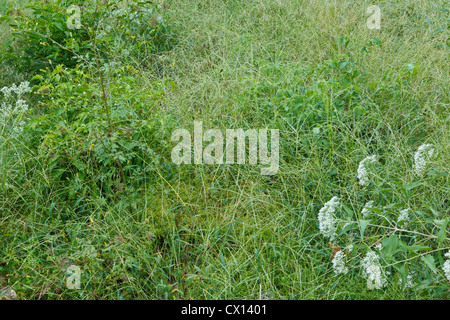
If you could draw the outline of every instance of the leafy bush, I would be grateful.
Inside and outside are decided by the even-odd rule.
[[[154,111],[158,100],[162,98],[162,92],[157,89],[164,84],[154,83],[155,87],[154,92],[138,93],[134,91],[137,81],[131,68],[104,65],[104,71],[111,79],[107,98],[103,96],[102,84],[96,82],[95,75],[79,68],[69,69],[60,64],[52,71],[48,71],[44,74],[35,76],[32,80],[39,81],[36,91],[40,115],[33,118],[26,129],[30,141],[29,145],[47,161],[55,184],[66,190],[64,200],[77,199],[77,194],[102,194],[104,198],[114,197],[135,192],[150,178],[155,169],[160,166],[161,153],[166,146],[161,138],[169,136],[168,127],[159,128],[159,123],[166,121],[163,116]],[[125,201],[119,205],[130,205]]]
[[[74,67],[78,62],[86,60],[86,56],[98,54],[106,63],[119,56],[142,61],[150,55],[169,49],[174,44],[174,37],[165,21],[162,10],[148,1],[129,0],[127,6],[123,6],[123,1],[118,0],[89,2],[56,0],[51,2],[34,0],[22,11],[9,10],[6,15],[0,18],[8,23],[12,29],[12,38],[2,46],[0,62],[13,65],[20,72],[38,73],[42,69],[63,64],[68,67]],[[80,27],[73,23],[74,11],[68,10],[71,5],[78,5],[80,9]]]

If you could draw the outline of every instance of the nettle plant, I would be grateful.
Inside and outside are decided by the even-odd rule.
[[[361,206],[361,211],[356,213],[345,204],[345,199],[334,195],[320,210],[318,216],[320,233],[329,240],[329,244],[333,249],[332,266],[336,275],[352,273],[361,274],[367,281],[367,289],[382,289],[390,283],[406,288],[423,289],[434,289],[437,294],[448,291],[450,279],[450,249],[447,228],[449,224],[448,212],[438,212],[428,205],[429,214],[409,206],[403,200],[393,204],[381,206],[382,198],[369,200]],[[415,188],[426,186],[426,173],[437,154],[432,144],[422,144],[414,154],[414,171],[417,181],[404,185],[393,183],[388,187],[384,186],[380,193],[386,192],[392,194],[395,188],[399,188],[408,199]],[[366,194],[370,188],[384,185],[376,182],[373,173],[379,163],[376,154],[363,159],[359,164],[357,174],[358,183]],[[431,173],[427,178],[432,178]]]
[[[168,19],[164,9],[158,6],[151,1],[127,0],[89,1],[67,1],[63,0],[45,1],[32,1],[22,10],[16,10],[10,9],[0,20],[8,23],[11,28],[12,38],[0,48],[0,63],[11,65],[19,72],[37,73],[46,67],[53,68],[59,64],[63,64],[68,67],[73,67],[82,60],[86,62],[86,56],[92,56],[98,54],[102,62],[109,62],[117,58],[138,62],[151,60],[151,56],[168,49],[174,44],[174,36],[167,22]]]

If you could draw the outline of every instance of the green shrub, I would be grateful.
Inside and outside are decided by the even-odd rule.
[[[51,2],[33,1],[23,10],[9,10],[0,20],[6,21],[12,29],[12,38],[2,46],[0,62],[4,64],[11,64],[20,72],[38,73],[42,69],[63,64],[68,67],[74,67],[79,61],[88,61],[87,57],[94,55],[96,50],[105,63],[119,56],[138,61],[145,61],[149,55],[169,49],[173,44],[174,37],[166,23],[162,11],[150,1],[129,1],[127,6],[122,5],[123,1],[116,0],[91,2],[55,0]],[[75,11],[69,10],[70,5],[78,5],[80,9],[80,26],[74,24],[73,16]]]
[[[79,199],[79,195],[102,195],[104,199],[139,192],[139,188],[149,181],[156,167],[160,166],[161,154],[166,146],[161,138],[169,136],[168,126],[159,127],[166,119],[155,111],[157,101],[162,98],[162,90],[158,90],[164,83],[154,83],[156,89],[143,93],[135,92],[137,78],[133,76],[133,68],[106,66],[110,82],[107,99],[103,99],[103,88],[93,74],[79,68],[69,69],[60,64],[55,69],[44,74],[35,76],[33,80],[41,82],[36,88],[39,115],[34,117],[27,127],[28,144],[48,165],[55,186],[63,190],[62,199],[66,201]],[[128,198],[118,205],[130,205]]]

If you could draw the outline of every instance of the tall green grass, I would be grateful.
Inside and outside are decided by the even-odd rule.
[[[358,267],[343,276],[336,276],[331,266],[333,248],[319,232],[317,216],[319,210],[333,195],[340,195],[350,209],[357,213],[369,199],[375,198],[382,207],[402,202],[429,215],[432,210],[449,216],[449,93],[448,1],[409,0],[381,2],[381,30],[369,30],[366,25],[368,3],[359,1],[278,1],[191,0],[160,2],[176,24],[178,43],[171,51],[154,56],[151,64],[143,64],[137,74],[141,84],[135,91],[152,92],[156,80],[171,79],[175,86],[162,86],[162,97],[154,107],[170,125],[168,131],[178,128],[193,130],[193,120],[203,120],[203,128],[276,128],[280,130],[280,170],[274,177],[261,176],[256,166],[232,166],[183,165],[175,169],[176,177],[169,176],[171,142],[167,140],[166,164],[142,186],[139,209],[133,215],[104,200],[101,195],[83,194],[74,198],[96,209],[87,213],[56,199],[67,190],[58,190],[52,182],[49,164],[44,157],[36,158],[26,152],[27,148],[17,141],[0,150],[0,183],[7,182],[11,187],[0,189],[0,287],[10,285],[24,299],[391,299],[421,299],[448,298],[449,290],[437,293],[430,288],[404,289],[393,279],[385,289],[369,291]],[[407,184],[415,181],[412,163],[414,152],[423,143],[433,143],[440,156],[433,164],[437,176],[426,187],[406,197],[401,188],[386,190],[389,183]],[[382,156],[382,166],[373,179],[384,183],[367,192],[358,187],[357,170],[360,161],[373,152]],[[73,263],[82,268],[82,289],[72,291],[65,286],[65,271]],[[0,87],[15,80],[0,75]],[[8,38],[8,30],[2,25],[1,42]],[[301,108],[308,103],[316,108]]]

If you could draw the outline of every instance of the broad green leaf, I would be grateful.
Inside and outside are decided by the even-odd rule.
[[[384,238],[382,241],[383,247],[384,248],[386,253],[388,256],[392,256],[396,250],[398,246],[399,242],[398,238],[396,235],[392,235],[388,238]]]
[[[349,207],[344,204],[342,204],[342,206],[346,212],[349,218],[350,216],[350,218],[353,217],[353,212]]]
[[[437,273],[437,271],[434,258],[430,253],[429,255],[423,256],[422,255],[421,260],[425,262],[428,267],[435,273]]]
[[[370,221],[371,220],[361,220],[359,221],[360,229],[361,238],[364,238],[365,229],[366,229]]]
[[[446,237],[446,232],[448,221],[448,219],[444,219],[443,223],[441,224],[441,228],[437,236],[438,238],[438,239],[440,246],[445,239]]]
[[[402,285],[403,287],[405,286],[407,282],[408,271],[408,267],[405,263],[404,265],[402,265],[399,271],[401,276],[402,281]]]
[[[403,185],[403,188],[406,190],[410,190],[417,187],[421,185],[423,185],[423,183],[421,182],[414,182],[412,183]]]
[[[431,250],[431,248],[427,246],[413,245],[415,246],[407,246],[407,250],[412,252],[417,253],[419,251],[427,251]]]

